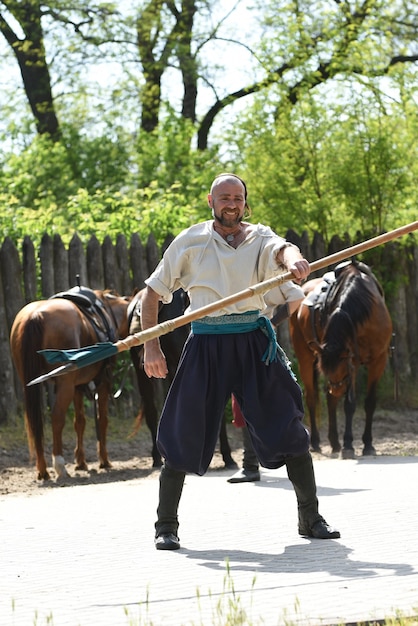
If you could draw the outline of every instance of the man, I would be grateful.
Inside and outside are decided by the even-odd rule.
[[[254,448],[263,467],[274,469],[286,464],[288,476],[294,487],[298,505],[299,533],[305,536],[327,539],[340,537],[340,533],[330,527],[319,513],[312,459],[309,452],[309,434],[302,424],[303,406],[301,390],[293,375],[283,352],[276,342],[273,328],[269,320],[258,313],[266,306],[262,295],[253,295],[247,299],[225,307],[216,314],[194,322],[175,376],[167,396],[160,420],[157,442],[164,461],[160,476],[159,501],[155,526],[155,547],[160,550],[175,550],[180,548],[178,533],[178,508],[186,472],[204,475],[209,466],[216,444],[225,405],[231,395],[235,395],[245,415]],[[298,282],[307,277],[310,269],[298,248],[277,235],[268,227],[243,221],[245,210],[249,211],[246,185],[238,176],[226,173],[215,178],[207,198],[214,219],[193,226],[180,233],[169,246],[156,269],[146,282],[147,286],[142,300],[141,321],[144,330],[156,325],[159,300],[168,303],[177,288],[182,287],[189,294],[191,311],[245,289],[255,283],[262,282],[286,268]],[[157,337],[144,344],[144,370],[149,377],[164,378],[169,371]]]
[[[304,298],[304,294],[303,289],[292,281],[288,281],[267,292],[264,296],[266,307],[261,313],[270,319],[273,326],[276,329],[278,325],[290,317],[297,309]],[[232,406],[233,422],[235,426],[242,429],[243,447],[243,467],[230,477],[227,481],[233,484],[247,482],[257,482],[261,479],[258,460],[252,444],[250,435],[240,408],[234,396],[232,396]]]

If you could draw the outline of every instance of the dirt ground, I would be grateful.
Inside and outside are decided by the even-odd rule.
[[[112,466],[111,470],[99,469],[96,454],[95,436],[91,426],[87,428],[85,440],[86,455],[89,468],[88,472],[76,472],[73,460],[73,451],[75,444],[75,436],[68,418],[64,434],[64,454],[70,478],[56,483],[54,469],[50,471],[51,481],[37,481],[35,463],[30,459],[24,431],[23,423],[5,427],[0,425],[0,495],[17,494],[29,496],[49,488],[131,480],[135,478],[154,478],[159,470],[152,467],[151,450],[151,439],[147,428],[144,424],[137,434],[131,438],[133,423],[126,419],[111,421],[108,436],[108,451]],[[373,431],[373,439],[377,455],[418,456],[418,408],[400,409],[396,407],[376,410]],[[241,467],[242,453],[242,440],[240,430],[229,424],[228,432],[233,458]],[[361,435],[364,423],[360,415],[354,422],[354,445],[357,457],[362,455]],[[322,424],[321,429],[322,454],[313,453],[315,460],[323,460],[331,457],[331,450],[327,441],[326,424]],[[218,448],[213,458],[209,471],[225,468]],[[47,464],[51,463],[50,444],[50,433],[46,426],[45,443]],[[340,436],[342,433],[342,425],[340,417]]]

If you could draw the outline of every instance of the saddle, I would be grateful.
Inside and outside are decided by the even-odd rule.
[[[313,352],[318,352],[320,349],[319,333],[324,323],[324,319],[335,294],[335,291],[338,285],[338,280],[342,272],[348,265],[352,264],[351,260],[343,262],[336,266],[334,270],[328,272],[323,275],[322,280],[305,298],[302,303],[309,307],[310,315],[310,329],[311,333],[309,337],[304,337]]]
[[[140,319],[141,301],[140,297],[136,298],[134,297],[129,304],[127,310],[128,322],[129,334],[134,334],[142,331]]]
[[[88,320],[92,326],[97,338],[97,342],[105,342],[109,341],[113,343],[117,340],[115,325],[106,310],[101,300],[98,298],[93,290],[87,287],[78,285],[66,291],[60,292],[50,297],[49,299],[61,298],[69,300],[74,303]]]

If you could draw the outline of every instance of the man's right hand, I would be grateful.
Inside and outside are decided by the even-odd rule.
[[[168,371],[166,360],[164,354],[161,349],[158,338],[149,341],[144,344],[144,371],[148,377],[162,378],[166,378]]]
[[[157,338],[149,341],[144,344],[144,371],[148,377],[164,378],[168,375],[168,370],[166,360],[160,346],[160,340]],[[158,321],[159,296],[152,288],[147,286],[145,289],[141,299],[141,326],[142,330],[146,330],[157,325]]]

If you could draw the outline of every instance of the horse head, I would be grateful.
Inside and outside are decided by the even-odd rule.
[[[340,398],[347,394],[351,393],[354,389],[356,372],[355,358],[356,354],[351,348],[348,348],[339,354],[337,359],[334,353],[332,356],[332,367],[327,367],[323,362],[327,363],[328,354],[326,349],[321,350],[318,362],[318,367],[320,371],[326,379],[327,392],[336,398]]]
[[[323,338],[320,348],[318,360],[318,368],[327,381],[327,385],[328,393],[338,398],[342,397],[353,387],[356,369],[354,362],[357,358],[358,350],[356,338],[356,329],[351,316],[343,307],[337,306],[330,316],[324,330]]]

